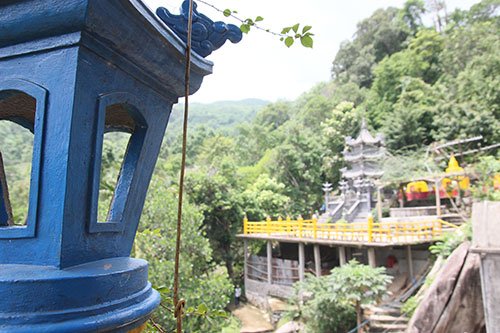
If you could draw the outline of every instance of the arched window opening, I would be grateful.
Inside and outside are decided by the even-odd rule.
[[[30,189],[34,138],[33,133],[35,125],[36,99],[25,93],[14,90],[5,90],[0,92],[0,227],[23,226],[27,224],[30,196]]]
[[[111,210],[111,206],[122,167],[126,151],[131,135],[130,133],[113,131],[111,132],[105,132],[103,141],[100,176],[99,196],[98,203],[98,214],[97,221],[104,222],[111,220],[109,214]]]
[[[139,112],[132,106],[126,103],[109,104],[105,109],[102,148],[99,176],[99,189],[97,209],[97,224],[116,223],[120,223],[127,195],[139,153],[141,149],[146,126]]]

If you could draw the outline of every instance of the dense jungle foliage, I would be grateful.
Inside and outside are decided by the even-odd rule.
[[[193,106],[188,141],[184,234],[182,246],[181,293],[191,307],[205,303],[210,310],[224,310],[229,302],[234,284],[241,283],[243,247],[235,237],[242,229],[242,221],[245,213],[251,221],[271,216],[309,216],[320,207],[322,198],[321,184],[326,181],[337,184],[343,164],[344,136],[356,136],[363,116],[373,131],[384,133],[390,155],[385,176],[397,178],[424,170],[422,149],[433,142],[483,135],[485,145],[500,142],[500,25],[498,0],[483,0],[468,10],[457,10],[447,15],[426,11],[422,0],[409,0],[403,7],[380,9],[358,24],[355,36],[342,44],[333,61],[330,81],[319,84],[293,101],[266,102],[253,100]],[[172,282],[177,189],[181,147],[180,126],[181,110],[175,107],[164,141],[143,212],[135,246],[135,255],[149,260],[151,283],[170,287]],[[0,124],[0,148],[3,156],[16,224],[24,222],[27,211],[28,179],[31,151],[28,144],[32,138],[29,132],[2,120]],[[106,136],[103,152],[100,201],[100,220],[105,218],[128,139],[128,135],[112,133]],[[186,319],[186,332],[220,332],[225,320],[219,317],[208,320],[193,316]],[[173,327],[172,315],[160,309],[154,318],[165,327]],[[423,24],[423,16],[439,17],[438,29]]]

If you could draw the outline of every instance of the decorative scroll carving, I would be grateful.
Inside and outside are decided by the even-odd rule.
[[[197,4],[193,2],[193,20],[192,43],[192,49],[197,53],[203,57],[207,57],[215,50],[219,48],[228,40],[234,43],[238,43],[242,38],[241,30],[236,26],[232,24],[227,24],[220,21],[214,22],[205,15],[198,13],[197,8]],[[163,21],[185,42],[187,41],[187,32],[189,9],[189,1],[185,0],[182,5],[180,15],[171,14],[167,9],[162,7],[158,8],[156,12],[159,17]]]

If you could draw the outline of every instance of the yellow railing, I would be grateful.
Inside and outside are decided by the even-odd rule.
[[[381,222],[374,222],[372,217],[368,218],[367,222],[343,223],[319,223],[317,219],[305,220],[301,218],[292,221],[289,216],[284,220],[280,217],[276,222],[267,217],[266,221],[256,222],[248,221],[245,217],[243,229],[245,235],[254,235],[299,238],[306,238],[324,240],[330,240],[384,243],[411,242],[422,240],[433,240],[443,234],[443,227],[454,228],[458,227],[440,219],[415,221]]]

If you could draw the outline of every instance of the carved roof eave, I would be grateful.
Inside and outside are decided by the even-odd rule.
[[[383,176],[384,172],[382,171],[375,171],[361,170],[357,171],[349,170],[342,170],[342,176],[349,179],[361,177],[369,177],[378,178]]]
[[[0,59],[17,55],[78,46],[84,46],[105,59],[112,59],[126,70],[130,69],[139,79],[154,85],[156,90],[168,93],[173,99],[184,94],[184,64],[186,44],[140,0],[36,0],[32,1],[14,0],[0,6],[0,16],[2,20],[2,33],[0,37]],[[192,52],[190,90],[191,94],[198,90],[204,77],[212,72],[213,63]],[[136,64],[141,64],[139,69]]]
[[[353,155],[352,153],[347,152],[343,152],[344,156],[344,160],[347,161],[352,162],[366,160],[370,161],[374,160],[378,160],[384,157],[385,156],[384,152],[380,152],[372,154],[366,153],[361,153]]]
[[[192,50],[203,57],[206,57],[216,50],[221,47],[229,40],[233,43],[237,43],[241,41],[243,36],[241,30],[238,26],[220,21],[215,22],[205,15],[198,12],[196,2],[193,2],[192,14],[192,31],[191,42]],[[159,7],[156,11],[157,16],[178,36],[185,42],[188,38],[187,34],[190,9],[190,0],[184,0],[181,6],[179,15],[171,13],[165,7]]]
[[[382,135],[377,133],[377,137],[373,137],[367,130],[362,130],[359,136],[355,139],[348,137],[346,139],[346,144],[352,147],[362,145],[360,144],[375,145],[382,145],[384,141]]]

